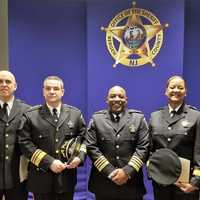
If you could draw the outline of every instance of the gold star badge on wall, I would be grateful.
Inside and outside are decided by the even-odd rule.
[[[107,28],[101,27],[101,31],[102,30],[106,32],[106,44],[109,51],[111,55],[115,60],[113,67],[115,67],[120,63],[126,66],[131,67],[137,67],[143,65],[150,62],[153,67],[156,64],[153,61],[154,58],[159,52],[163,42],[163,29],[169,26],[168,24],[161,25],[161,24],[157,17],[152,14],[151,12],[144,9],[135,8],[136,3],[133,1],[133,8],[124,10],[115,16],[110,22]]]

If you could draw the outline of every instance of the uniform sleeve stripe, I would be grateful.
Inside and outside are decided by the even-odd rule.
[[[104,159],[104,156],[100,156],[94,163],[95,167],[99,162],[101,162],[102,159]]]
[[[140,171],[139,170],[141,166],[133,162],[129,162],[128,164],[136,169],[136,171]]]
[[[109,163],[107,159],[103,156],[100,156],[94,163],[95,167],[100,171],[102,171]]]
[[[31,162],[34,163],[37,157],[40,152],[40,150],[38,148],[33,154],[31,158]]]
[[[138,172],[140,168],[141,167],[137,167],[139,166],[133,164],[132,167]]]
[[[40,163],[46,154],[45,152],[41,152],[38,156],[35,162],[35,165],[38,166],[39,166]]]
[[[105,161],[100,165],[99,166],[97,169],[100,171],[102,171],[109,163],[107,160]]]
[[[133,156],[132,159],[136,161],[142,165],[143,165],[143,161],[138,157],[137,156]]]
[[[47,153],[46,153],[43,151],[39,149],[37,149],[33,154],[31,158],[31,162],[38,167],[40,163],[44,157]]]
[[[102,161],[97,163],[94,165],[98,168],[99,167],[106,162],[106,159],[102,159],[104,160],[100,160]]]
[[[136,163],[137,165],[142,166],[144,164],[139,161],[135,159],[131,159],[130,162]]]
[[[129,162],[128,164],[133,167],[136,171],[140,171],[139,170],[143,164],[142,160],[138,157],[136,156],[132,156],[132,157]]]

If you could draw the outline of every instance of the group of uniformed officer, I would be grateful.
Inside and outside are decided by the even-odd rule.
[[[43,94],[45,101],[44,105],[40,105],[31,107],[14,98],[14,92],[17,87],[14,75],[10,72],[6,71],[0,71],[0,171],[0,199],[4,196],[6,200],[23,200],[27,199],[27,191],[33,192],[34,200],[72,200],[77,180],[76,172],[76,168],[84,163],[87,154],[92,161],[92,166],[89,181],[89,190],[95,194],[96,200],[142,200],[145,193],[145,189],[143,178],[142,167],[151,155],[159,149],[164,148],[171,149],[179,156],[191,160],[191,174],[189,183],[178,182],[169,185],[161,184],[153,181],[154,196],[155,200],[198,200],[199,196],[200,178],[200,112],[190,106],[185,104],[186,88],[186,84],[182,77],[178,76],[173,76],[167,81],[166,90],[166,94],[168,101],[168,105],[152,113],[149,128],[146,122],[143,114],[139,111],[131,109],[127,109],[127,98],[125,89],[120,86],[111,87],[108,92],[107,99],[108,108],[94,113],[89,123],[88,129],[86,132],[86,126],[80,110],[76,108],[62,103],[62,98],[64,94],[64,85],[62,80],[56,76],[49,76],[44,80],[43,89]],[[29,161],[28,166],[27,190],[24,184],[20,183],[19,169],[20,157],[22,153]]]

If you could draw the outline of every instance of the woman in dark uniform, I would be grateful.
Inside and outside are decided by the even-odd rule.
[[[186,84],[183,78],[179,76],[173,76],[167,81],[165,94],[168,100],[168,105],[156,111],[151,114],[150,124],[151,146],[151,151],[153,152],[158,149],[163,148],[168,148],[172,150],[180,157],[186,158],[191,161],[191,168],[190,179],[189,183],[185,183],[177,182],[175,184],[167,186],[161,185],[153,181],[153,185],[154,195],[155,200],[197,200],[199,199],[200,175],[200,112],[193,107],[185,104],[186,88]]]

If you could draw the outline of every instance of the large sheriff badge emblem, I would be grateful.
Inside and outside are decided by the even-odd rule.
[[[107,28],[101,26],[101,30],[106,31],[106,43],[108,50],[111,55],[115,60],[113,67],[115,67],[120,63],[128,67],[138,67],[149,63],[153,66],[155,66],[153,60],[159,52],[161,48],[163,41],[163,29],[170,25],[167,24],[162,25],[159,20],[154,14],[147,10],[134,7],[137,3],[133,2],[133,8],[124,10],[115,16],[110,22]]]

